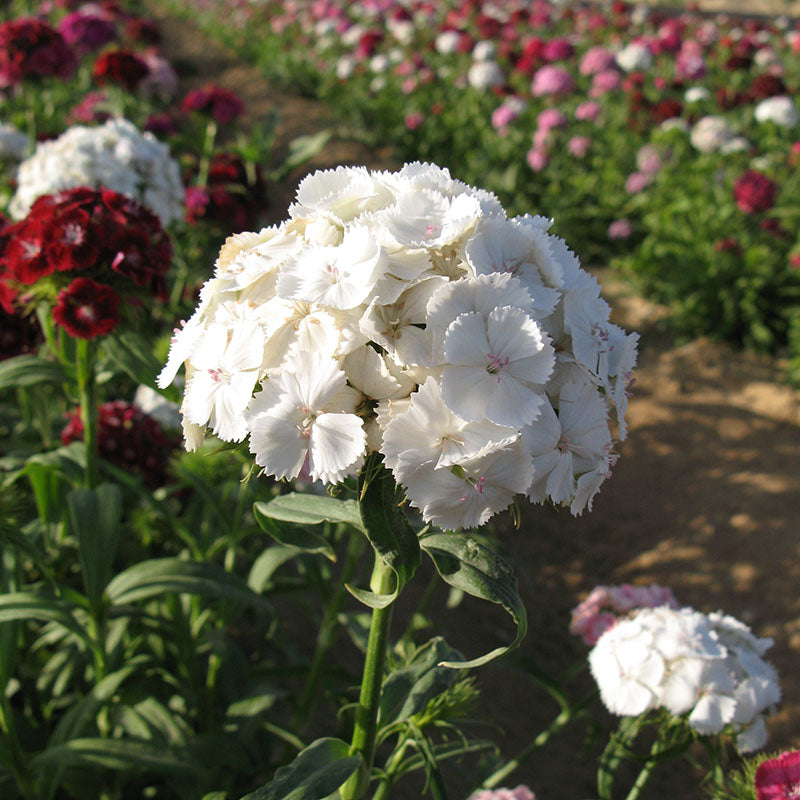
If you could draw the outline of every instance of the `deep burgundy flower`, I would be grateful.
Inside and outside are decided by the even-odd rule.
[[[28,218],[6,229],[8,240],[2,256],[2,262],[12,280],[29,285],[35,283],[38,279],[55,271],[55,264],[49,260],[46,245],[48,238],[48,225],[46,221],[33,217]]]
[[[717,252],[729,252],[739,256],[743,254],[743,250],[737,239],[730,237],[728,237],[723,239],[719,240],[714,243],[714,250]]]
[[[665,122],[665,120],[680,116],[684,107],[681,102],[675,99],[668,98],[659,101],[652,110],[652,115],[657,123]]]
[[[778,219],[772,218],[765,218],[760,221],[759,225],[760,229],[768,233],[775,238],[789,238],[790,236],[789,232],[783,227]]]
[[[73,47],[78,54],[84,54],[97,49],[116,39],[116,30],[113,24],[107,18],[94,14],[77,11],[66,15],[59,24],[58,29],[68,44]]]
[[[747,93],[728,87],[719,87],[716,92],[716,99],[719,109],[725,111],[745,104],[750,101]]]
[[[752,102],[757,102],[774,96],[787,95],[789,91],[786,85],[780,77],[769,74],[763,74],[755,77],[751,83],[748,94]]]
[[[111,401],[98,407],[98,451],[103,458],[120,468],[138,473],[147,487],[153,489],[169,483],[169,457],[179,444],[178,436],[168,436],[157,421],[136,406],[122,401]],[[61,433],[62,444],[83,440],[84,428],[77,410],[69,416],[67,424]]]
[[[755,774],[755,786],[758,800],[790,800],[799,796],[800,788],[800,750],[791,752],[785,752],[776,758],[764,760],[758,767]]]
[[[133,91],[149,75],[149,68],[143,60],[131,51],[126,49],[118,49],[103,53],[95,61],[92,72],[93,79],[100,85],[115,84],[120,85],[128,91]]]
[[[50,77],[71,78],[77,66],[77,57],[59,32],[43,21],[35,18],[21,18],[0,24],[0,86],[4,87],[15,86],[25,79]]]
[[[737,206],[745,213],[751,214],[763,212],[773,207],[777,196],[778,186],[764,174],[754,170],[749,170],[736,180],[734,187],[734,196]]]
[[[178,132],[178,125],[173,115],[168,112],[151,114],[147,119],[144,126],[144,130],[153,133],[157,138],[162,139],[168,138]]]
[[[87,278],[76,278],[71,284],[59,293],[52,315],[55,322],[66,330],[69,335],[77,338],[90,339],[110,333],[116,326],[119,321],[119,298],[115,291],[109,286],[97,283]]]
[[[745,70],[750,68],[753,60],[750,56],[734,54],[727,59],[724,65],[725,69],[730,71]]]
[[[213,84],[208,84],[198,89],[189,91],[184,98],[182,105],[183,110],[187,112],[198,112],[210,115],[219,124],[226,124],[244,114],[245,107],[238,95],[223,87]]]
[[[23,315],[18,313],[10,313],[0,307],[0,361],[27,353],[34,352],[43,340],[42,332],[34,314]]]

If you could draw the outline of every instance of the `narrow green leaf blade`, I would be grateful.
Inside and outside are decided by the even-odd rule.
[[[349,744],[341,740],[333,738],[323,738],[315,741],[298,754],[293,762],[277,771],[272,781],[240,800],[323,800],[340,788],[362,765],[361,755],[349,756]]]
[[[25,387],[45,383],[56,383],[61,384],[69,381],[69,376],[61,365],[57,362],[45,360],[33,355],[20,355],[0,362],[0,390],[15,387]]]
[[[183,593],[200,595],[217,599],[224,598],[242,602],[272,615],[272,606],[266,599],[252,591],[242,579],[214,564],[189,561],[173,558],[162,558],[141,562],[116,575],[110,582],[105,590],[115,606],[148,599],[170,593]]]
[[[526,611],[518,592],[517,583],[512,567],[503,559],[483,544],[468,535],[462,534],[428,533],[420,539],[420,546],[432,559],[439,574],[448,584],[475,597],[499,604],[510,614],[517,627],[516,636],[510,645],[497,648],[482,656],[468,661],[443,661],[444,666],[462,669],[483,665],[503,655],[519,645],[527,630],[527,618]]]
[[[30,766],[32,771],[51,766],[70,767],[92,766],[115,770],[195,771],[198,765],[185,754],[163,747],[133,740],[123,739],[79,738],[48,748],[31,759]]]
[[[332,131],[329,129],[325,129],[315,134],[301,136],[294,139],[289,143],[289,151],[281,167],[281,172],[286,173],[318,154],[332,137]]]
[[[261,528],[277,542],[285,547],[298,551],[315,554],[321,554],[332,561],[336,560],[335,552],[331,544],[322,536],[311,530],[306,529],[290,523],[281,524],[269,515],[264,513],[261,507],[268,506],[268,503],[259,502],[254,504],[254,515]]]
[[[316,525],[324,522],[343,523],[362,529],[362,525],[357,503],[353,500],[342,500],[327,496],[298,493],[290,493],[279,496],[268,502],[259,502],[254,504],[255,512],[271,519],[303,525]]]
[[[111,484],[103,484],[94,489],[75,489],[68,495],[67,500],[72,528],[77,537],[79,545],[79,555],[84,578],[86,593],[93,608],[99,608],[105,587],[111,576],[113,562],[117,548],[121,515],[121,493],[118,486]]]
[[[15,592],[0,596],[0,623],[15,620],[36,620],[56,623],[71,632],[76,634],[88,643],[90,639],[88,633],[80,623],[72,614],[69,606],[55,599],[47,598],[28,592]]]

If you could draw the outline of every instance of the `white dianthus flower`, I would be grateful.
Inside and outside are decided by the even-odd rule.
[[[790,128],[795,126],[800,119],[800,115],[796,106],[790,97],[781,95],[767,98],[758,103],[754,111],[754,116],[757,121],[762,122],[770,121],[782,127]]]
[[[304,469],[324,483],[337,483],[360,470],[368,453],[377,451],[424,520],[448,529],[480,525],[525,493],[535,500],[549,498],[578,514],[588,507],[614,462],[608,412],[615,412],[619,437],[625,436],[626,391],[636,359],[636,337],[610,324],[598,287],[563,241],[548,233],[552,220],[537,215],[509,219],[495,195],[455,180],[446,169],[414,162],[393,173],[348,166],[314,173],[302,181],[284,224],[234,235],[225,242],[193,316],[176,331],[158,386],[165,389],[185,363],[186,384],[181,412],[187,448],[199,447],[206,428],[224,440],[247,440],[258,465],[275,478],[293,479]]]
[[[690,140],[695,149],[703,153],[709,153],[718,150],[735,137],[735,132],[725,118],[717,116],[707,116],[700,119],[691,129]]]
[[[761,657],[772,642],[755,637],[747,626],[731,617],[717,613],[706,615],[689,608],[677,609],[663,607],[639,609],[604,632],[590,654],[590,666],[605,705],[613,713],[624,716],[635,716],[652,709],[664,708],[675,716],[684,716],[689,726],[701,734],[709,735],[728,730],[738,735],[737,744],[742,752],[764,744],[764,713],[781,699],[776,670]]]
[[[632,42],[616,54],[616,62],[618,66],[626,72],[641,71],[645,71],[649,70],[653,63],[653,57],[651,52],[647,46],[636,42]]]
[[[167,147],[148,132],[142,133],[127,119],[113,119],[98,127],[72,126],[56,139],[39,143],[33,155],[20,164],[17,177],[17,191],[9,205],[9,211],[15,219],[23,218],[38,197],[78,186],[104,187],[128,196],[150,208],[165,226],[183,215],[183,188],[177,162],[171,158]]]
[[[467,74],[467,80],[470,86],[476,89],[483,90],[502,85],[505,81],[505,77],[502,69],[494,60],[486,60],[484,61],[476,61],[470,68]]]

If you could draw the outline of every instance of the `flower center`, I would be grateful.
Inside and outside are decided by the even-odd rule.
[[[73,223],[65,226],[62,237],[62,243],[66,245],[77,246],[81,245],[83,242],[85,237],[85,233],[82,227],[75,223]]]
[[[94,307],[88,304],[81,304],[76,310],[76,316],[81,319],[90,322],[95,322],[97,316]]]
[[[786,786],[786,791],[784,794],[785,800],[798,800],[800,797],[800,782],[796,782]]]
[[[429,237],[437,236],[441,230],[441,225],[428,225],[425,231],[425,235]]]
[[[509,361],[508,357],[503,358],[503,357],[489,353],[485,355],[489,361],[486,369],[489,374],[498,374],[502,368],[508,365]],[[497,381],[500,382],[500,376],[498,375]]]
[[[209,368],[208,373],[214,383],[221,384],[228,384],[230,381],[230,377],[223,369],[219,368]]]
[[[303,419],[296,427],[300,438],[309,439],[312,432],[312,427],[315,420],[316,416],[307,405],[301,406],[299,405],[295,408],[303,414]]]
[[[34,241],[22,241],[23,257],[26,260],[30,260],[37,257],[41,252],[41,243]]]

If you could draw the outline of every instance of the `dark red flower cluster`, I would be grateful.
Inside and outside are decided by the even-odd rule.
[[[23,80],[31,78],[57,77],[66,79],[72,76],[77,66],[77,58],[61,34],[45,22],[36,18],[21,18],[0,24],[0,87],[16,86]]]
[[[0,361],[27,353],[34,352],[43,340],[41,329],[34,314],[25,315],[14,313],[10,313],[0,308]]]
[[[167,435],[159,423],[136,406],[122,401],[112,401],[101,405],[98,410],[98,449],[100,456],[120,468],[137,473],[148,488],[153,489],[167,484],[170,480],[169,459],[172,453],[179,446],[179,437]],[[62,444],[83,440],[84,429],[77,409],[70,417],[61,434]]]
[[[171,262],[172,246],[157,217],[147,208],[125,196],[110,190],[79,187],[56,195],[42,197],[36,201],[25,219],[4,229],[0,265],[5,271],[0,282],[10,289],[37,284],[41,279],[50,277],[50,299],[59,290],[53,316],[73,337],[90,338],[110,332],[119,320],[119,293],[133,304],[143,295],[161,299],[166,296],[165,275]],[[76,279],[72,273],[82,273]]]
[[[229,231],[239,231],[257,223],[259,216],[266,206],[265,183],[260,169],[256,165],[254,174],[248,175],[246,166],[237,154],[222,152],[213,155],[209,168],[207,186],[203,187],[189,186],[195,177],[196,168],[186,172],[185,183],[190,187],[185,191],[186,221],[193,225],[201,220],[220,223]]]
[[[198,112],[210,115],[219,124],[226,124],[242,115],[245,109],[244,105],[239,97],[234,92],[214,84],[208,84],[201,88],[189,91],[184,98],[182,104],[183,110],[187,112]]]
[[[749,214],[760,213],[768,210],[774,206],[778,190],[778,186],[764,174],[754,170],[749,170],[736,180],[733,191],[735,201],[740,210]]]
[[[102,53],[96,60],[93,66],[92,74],[93,78],[98,85],[116,84],[123,87],[128,91],[134,91],[137,87],[149,74],[149,68],[144,60],[128,49],[117,49]]]
[[[66,15],[60,22],[58,29],[69,45],[73,47],[77,53],[82,55],[99,48],[113,41],[117,36],[114,24],[107,18],[98,14],[76,11]]]
[[[774,96],[787,95],[789,91],[786,85],[780,77],[769,74],[762,74],[755,77],[751,83],[748,94],[752,102],[757,102]]]

